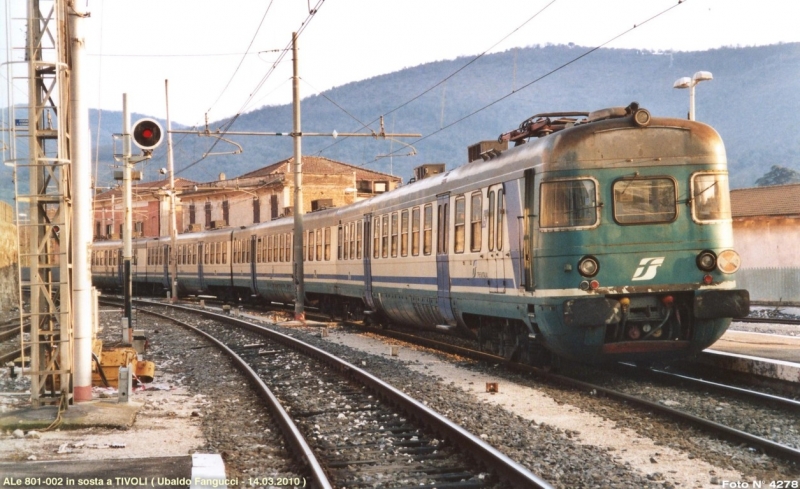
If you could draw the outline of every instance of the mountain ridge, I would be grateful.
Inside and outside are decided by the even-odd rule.
[[[349,83],[301,99],[303,132],[354,132],[383,114],[386,132],[422,133],[421,140],[383,141],[370,138],[303,138],[303,154],[318,155],[409,178],[413,167],[428,163],[445,163],[449,169],[466,163],[467,146],[482,140],[496,139],[500,133],[511,130],[534,113],[561,111],[589,111],[637,102],[655,116],[686,117],[689,96],[686,90],[673,90],[672,85],[676,79],[701,70],[712,72],[715,78],[696,87],[696,119],[716,128],[726,145],[732,188],[751,186],[775,164],[800,171],[800,141],[796,130],[800,108],[800,43],[750,47],[728,47],[702,51],[657,51],[605,48],[572,62],[591,48],[572,45],[551,45],[514,48],[475,59],[471,56],[427,63]],[[216,180],[222,168],[230,178],[292,156],[291,137],[229,137],[243,146],[244,154],[209,157],[195,164],[212,143],[196,136],[174,135],[176,175],[198,181]],[[230,131],[288,132],[292,126],[292,104],[267,106],[239,115]],[[113,185],[110,175],[113,168],[111,133],[120,132],[121,113],[113,111],[102,111],[99,187]],[[144,168],[146,181],[156,179],[159,168],[165,167],[165,145],[160,146]],[[91,110],[92,142],[97,141],[98,111]],[[413,144],[415,157],[402,156],[412,151],[403,144]],[[209,123],[212,132],[226,121]],[[220,142],[214,151],[222,151],[229,146]],[[378,132],[378,123],[372,123],[371,130]],[[469,61],[470,65],[452,76]]]

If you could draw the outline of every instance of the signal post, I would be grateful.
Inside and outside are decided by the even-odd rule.
[[[123,235],[123,280],[124,298],[123,341],[130,343],[132,339],[132,287],[131,264],[133,256],[132,247],[132,191],[131,187],[132,173],[132,164],[150,159],[153,151],[161,142],[163,138],[163,131],[160,125],[153,119],[142,119],[138,121],[131,127],[127,101],[127,94],[123,94],[123,131],[122,135],[123,145],[123,204],[125,213]],[[131,153],[131,141],[144,151],[141,156],[133,157]]]

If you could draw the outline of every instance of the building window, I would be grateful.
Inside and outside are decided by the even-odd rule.
[[[222,218],[226,226],[230,225],[229,224],[229,202],[228,200],[224,200],[223,202],[222,200]]]
[[[278,200],[277,195],[271,195],[270,198],[270,218],[273,220],[277,218],[278,218],[279,213],[278,212]]]
[[[253,223],[260,223],[260,199],[256,197],[257,198],[254,198],[252,202],[253,206]]]
[[[195,203],[193,203],[189,205],[189,224],[191,225],[196,223],[196,208],[194,204]]]
[[[204,207],[205,215],[205,227],[210,229],[211,225],[211,204],[210,202],[206,202]]]

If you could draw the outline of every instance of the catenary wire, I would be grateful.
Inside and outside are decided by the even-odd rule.
[[[626,30],[603,43],[587,51],[567,62],[540,76],[517,89],[516,89],[462,117],[412,142],[411,144],[416,144],[429,138],[473,116],[489,108],[561,70],[574,63],[634,30],[639,27],[655,19],[688,1],[689,0],[679,0],[676,4],[671,6]],[[366,162],[358,166],[362,166],[379,161],[374,158],[371,162]],[[402,149],[400,148],[389,154],[393,154]]]
[[[278,58],[259,82],[243,104],[239,111],[221,126],[218,136],[223,137],[234,123],[241,116],[252,101],[255,96],[276,69],[278,65],[291,47],[292,41],[290,41],[286,47],[281,52]],[[319,0],[314,8],[310,10],[308,15],[296,32],[298,39],[318,12],[325,0]],[[203,156],[181,169],[176,171],[175,175],[180,174],[204,160],[207,156]],[[206,152],[206,155],[212,151],[221,139],[217,139]]]
[[[438,82],[422,92],[396,107],[383,114],[385,116],[393,113],[412,103],[441,85],[446,82],[484,56],[491,50],[517,32],[555,3],[558,0],[552,0],[547,4],[536,12],[522,23],[492,45],[447,76]],[[345,140],[349,138],[345,137],[327,146],[316,152],[317,156],[318,155]],[[357,129],[357,131],[366,128],[379,120],[379,117],[368,123]]]
[[[216,105],[227,90],[241,67],[255,40],[259,33],[274,2],[274,0],[270,0],[270,1],[254,35],[253,36],[244,54],[241,58],[236,68],[225,86],[217,98],[206,111],[211,112],[212,108]]]

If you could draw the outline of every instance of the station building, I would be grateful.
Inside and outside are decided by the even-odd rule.
[[[294,198],[293,157],[231,179],[221,172],[217,181],[201,183],[176,178],[176,220],[179,233],[249,225],[292,215]],[[401,178],[322,157],[304,155],[302,187],[305,212],[346,205],[393,189],[401,184]],[[161,180],[133,185],[133,237],[169,236],[169,207],[168,180]],[[119,239],[124,221],[121,187],[95,196],[95,239]]]
[[[742,260],[742,265],[737,275],[737,286],[750,291],[752,301],[769,304],[800,305],[800,184],[735,189],[730,191],[733,223],[734,245]]]

